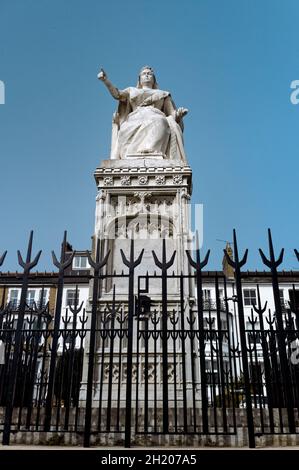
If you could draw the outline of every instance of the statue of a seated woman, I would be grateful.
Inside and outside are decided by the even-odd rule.
[[[117,159],[130,158],[130,156],[160,156],[186,162],[182,136],[183,126],[182,118],[187,114],[188,110],[184,108],[176,108],[169,92],[158,89],[156,79],[152,68],[145,66],[140,71],[137,87],[130,87],[123,90],[117,89],[108,79],[103,69],[98,75],[99,79],[104,82],[113,97],[119,101],[118,111],[114,114],[113,125],[111,158]]]

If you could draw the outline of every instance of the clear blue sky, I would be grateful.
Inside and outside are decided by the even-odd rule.
[[[234,226],[238,231],[240,248],[249,248],[248,268],[261,268],[257,248],[267,246],[267,227],[271,227],[276,248],[286,247],[284,269],[299,269],[292,250],[299,247],[298,206],[298,139],[299,107],[290,103],[290,82],[299,78],[299,2],[295,0],[187,0],[183,2],[168,0],[114,0],[110,2],[95,0],[0,0],[0,78],[6,85],[6,105],[0,105],[1,207],[0,252],[7,248],[9,252],[4,269],[16,269],[16,249],[24,250],[30,229],[35,229],[34,249],[44,249],[40,268],[49,267],[50,249],[58,250],[64,229],[68,230],[70,242],[78,249],[88,249],[93,230],[96,189],[93,177],[94,170],[103,158],[107,158],[110,146],[111,118],[116,104],[96,77],[100,66],[104,67],[112,81],[120,88],[135,84],[138,71],[143,64],[154,66],[160,88],[170,90],[177,105],[188,107],[190,111],[185,120],[185,145],[194,180],[193,202],[204,203],[204,249],[212,248],[211,268],[220,268],[224,244],[216,239],[231,240]]]

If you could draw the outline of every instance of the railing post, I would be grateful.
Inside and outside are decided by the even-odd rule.
[[[91,424],[92,410],[92,399],[93,377],[95,354],[96,333],[97,313],[99,294],[99,282],[100,270],[107,262],[110,252],[109,250],[104,258],[100,261],[100,241],[98,238],[96,250],[96,257],[95,262],[87,251],[90,266],[94,269],[94,273],[92,301],[91,321],[90,330],[89,356],[88,363],[88,373],[87,382],[86,401],[85,422],[84,433],[84,447],[89,447],[90,445]]]
[[[65,259],[67,239],[67,233],[65,230],[61,250],[60,262],[59,263],[54,252],[52,251],[53,264],[59,269],[56,301],[54,317],[54,328],[51,349],[50,365],[45,410],[44,431],[50,431],[52,408],[52,402],[54,387],[55,374],[57,353],[59,332],[61,316],[62,302],[64,279],[64,271],[72,262],[75,253],[73,252],[69,259]]]
[[[278,328],[277,333],[279,350],[280,364],[280,368],[284,386],[284,392],[286,405],[288,416],[289,427],[290,433],[296,433],[296,428],[294,414],[294,404],[292,392],[292,384],[288,360],[286,350],[286,332],[284,328],[283,322],[278,279],[277,268],[283,261],[284,250],[282,249],[277,260],[275,258],[274,250],[272,241],[271,230],[268,228],[268,235],[270,259],[267,259],[262,250],[259,248],[260,255],[264,264],[271,269],[273,293],[275,308],[275,314]]]
[[[82,310],[84,302],[82,300],[79,306],[79,295],[78,286],[76,286],[74,304],[74,306],[68,304],[68,308],[72,314],[72,329],[68,331],[71,335],[70,347],[68,351],[70,356],[69,361],[68,369],[67,388],[67,393],[64,406],[65,410],[64,428],[67,432],[69,425],[70,410],[72,399],[73,377],[74,366],[76,347],[76,341],[77,319],[79,314]]]
[[[255,448],[254,423],[253,418],[252,403],[250,389],[249,369],[247,353],[247,348],[245,327],[245,323],[242,291],[241,272],[241,267],[245,265],[247,260],[248,250],[246,250],[242,260],[239,260],[237,241],[236,236],[236,230],[233,231],[234,255],[235,261],[231,259],[226,250],[223,250],[228,263],[234,268],[235,272],[236,287],[237,295],[238,311],[240,334],[241,349],[243,369],[245,389],[246,408],[249,444],[249,448]]]
[[[159,261],[154,251],[152,251],[155,263],[161,270],[162,278],[162,360],[163,392],[163,433],[168,433],[169,429],[169,420],[168,409],[169,405],[168,400],[168,337],[167,331],[168,331],[167,323],[168,321],[167,302],[167,271],[172,265],[175,259],[176,251],[174,251],[169,261],[166,261],[166,241],[163,237],[162,246],[162,262]]]
[[[127,259],[122,249],[120,250],[123,262],[129,269],[129,278],[128,301],[128,324],[127,333],[128,337],[127,356],[127,372],[126,395],[126,403],[125,426],[125,447],[129,448],[131,444],[131,417],[132,409],[131,411],[132,401],[132,364],[133,342],[133,327],[134,305],[134,273],[135,269],[141,262],[144,252],[143,248],[137,259],[134,261],[134,238],[131,239],[130,256],[130,260]]]
[[[216,304],[216,309],[218,336],[218,347],[219,355],[220,375],[219,373],[221,384],[222,406],[223,424],[223,428],[225,433],[227,433],[227,419],[226,410],[227,406],[226,402],[225,385],[224,360],[223,359],[223,337],[224,335],[221,323],[221,315],[220,311],[221,307],[219,295],[219,281],[218,276],[216,273],[215,282]]]
[[[107,417],[106,428],[107,432],[110,432],[111,422],[112,393],[113,383],[112,385],[113,379],[113,363],[114,349],[115,329],[114,331],[115,326],[115,322],[116,316],[121,307],[121,302],[116,305],[115,290],[115,285],[114,283],[113,290],[112,307],[107,302],[106,306],[109,313],[110,331],[110,336],[108,333],[108,338],[110,339],[109,362],[108,385],[108,389],[107,412]]]
[[[187,257],[190,264],[195,270],[196,274],[197,288],[197,306],[198,318],[199,340],[200,365],[201,385],[202,413],[202,417],[203,433],[208,435],[208,410],[207,387],[206,369],[205,358],[205,341],[204,318],[203,300],[202,283],[202,269],[207,265],[210,253],[209,249],[203,261],[201,261],[200,256],[200,251],[198,245],[198,237],[197,235],[196,261],[192,260],[190,252],[186,250]]]
[[[266,311],[267,307],[267,300],[262,308],[259,286],[257,284],[257,306],[253,305],[253,309],[258,315],[260,325],[261,337],[261,342],[263,353],[264,365],[266,386],[267,394],[269,409],[269,422],[270,428],[272,433],[274,433],[273,405],[273,398],[271,378],[271,367],[269,359],[269,353],[266,339],[266,335],[264,327],[264,320],[263,315]]]
[[[13,411],[16,388],[18,372],[19,372],[18,367],[20,356],[22,353],[21,347],[22,341],[22,334],[23,324],[26,306],[26,300],[28,285],[28,281],[30,270],[37,265],[41,254],[40,250],[32,262],[31,262],[33,234],[31,230],[27,251],[26,261],[24,262],[19,250],[18,253],[18,262],[23,268],[23,274],[21,295],[16,329],[15,332],[15,338],[11,373],[9,379],[7,395],[7,402],[5,412],[3,435],[3,445],[9,445],[11,428],[11,422]]]

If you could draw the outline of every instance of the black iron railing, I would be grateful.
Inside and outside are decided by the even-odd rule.
[[[48,304],[26,303],[26,296],[30,283],[30,272],[38,262],[39,255],[32,261],[32,233],[24,262],[19,252],[19,261],[23,269],[19,306],[5,301],[3,294],[0,309],[0,405],[3,409],[0,424],[4,444],[9,444],[11,432],[73,432],[84,436],[84,445],[89,447],[91,436],[110,433],[118,434],[128,448],[136,435],[180,434],[193,435],[236,434],[238,412],[246,413],[249,447],[255,447],[255,434],[295,433],[299,402],[299,370],[296,352],[299,340],[299,311],[290,305],[286,312],[281,305],[277,270],[283,255],[276,260],[269,230],[269,259],[261,252],[262,260],[271,270],[274,311],[261,303],[260,288],[257,284],[257,303],[248,315],[244,313],[241,268],[246,264],[246,256],[239,258],[236,235],[234,231],[234,260],[224,253],[236,272],[232,284],[222,275],[217,274],[208,281],[213,284],[214,300],[204,300],[203,268],[208,264],[209,252],[202,262],[199,250],[186,254],[192,271],[188,274],[171,272],[176,253],[167,254],[167,242],[162,240],[162,257],[152,254],[159,273],[136,275],[136,267],[142,264],[143,252],[136,254],[133,239],[128,253],[121,253],[126,272],[110,273],[105,269],[110,253],[101,255],[99,241],[94,259],[89,254],[91,297],[86,305],[79,301],[80,276],[74,276],[75,294],[73,305],[64,309],[62,303],[67,268],[72,264],[72,257],[66,257],[66,233],[63,240],[60,260],[53,254],[53,261],[58,270],[55,282],[56,301],[52,311]],[[196,292],[195,300],[189,293],[191,283]],[[120,279],[123,291],[117,292]],[[5,261],[2,255],[0,265]]]

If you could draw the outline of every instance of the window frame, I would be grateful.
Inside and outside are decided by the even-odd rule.
[[[244,306],[247,307],[251,307],[256,305],[257,303],[257,290],[254,288],[243,288],[243,298]],[[245,292],[248,292],[249,294],[250,295],[246,295]],[[254,298],[254,304],[252,301]],[[254,295],[251,294],[254,292]]]
[[[90,269],[90,265],[88,261],[88,257],[85,255],[75,255],[72,264],[72,269],[75,270],[88,270]],[[86,262],[86,266],[83,266],[81,265],[83,258]],[[79,264],[77,267],[76,263],[76,260],[80,260]]]
[[[11,288],[9,291],[9,302],[12,308],[16,309],[18,307],[20,300],[20,289],[16,288]],[[14,292],[17,294],[14,299],[13,297],[12,299],[12,292]]]
[[[68,288],[67,290],[66,288],[65,301],[65,308],[68,308],[69,306],[74,307],[75,305],[74,300],[75,302],[76,294],[76,288]],[[68,297],[70,292],[72,292],[73,296],[73,302],[71,303],[68,302]],[[77,290],[78,296],[77,301],[77,305],[79,305],[80,297],[80,289]]]

